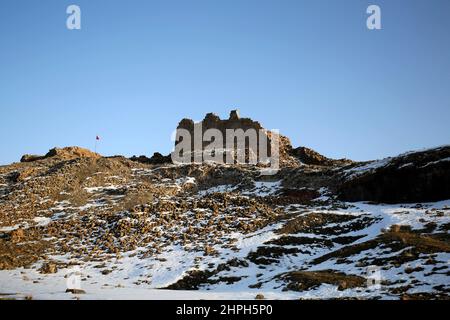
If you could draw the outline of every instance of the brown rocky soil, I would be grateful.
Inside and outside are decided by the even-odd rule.
[[[286,280],[287,284],[284,290],[304,291],[316,288],[324,284],[332,284],[338,286],[338,290],[343,290],[351,288],[362,287],[366,285],[367,279],[359,276],[346,274],[332,270],[323,270],[321,271],[296,271],[281,275],[280,278]]]

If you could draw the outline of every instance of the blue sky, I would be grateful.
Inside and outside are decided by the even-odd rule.
[[[199,120],[209,111],[226,118],[231,109],[238,108],[242,115],[259,120],[267,129],[280,129],[281,133],[290,137],[294,145],[309,146],[330,157],[366,160],[393,155],[409,150],[448,144],[450,136],[450,0],[417,1],[347,0],[343,1],[261,0],[134,0],[130,1],[108,0],[45,0],[41,1],[1,0],[0,8],[0,164],[18,161],[23,153],[43,154],[52,147],[76,145],[93,149],[96,134],[102,136],[98,151],[106,155],[151,155],[155,150],[167,154],[171,149],[171,133],[183,117]],[[366,28],[366,9],[370,3],[380,5],[382,12],[382,30],[370,31]],[[66,29],[66,7],[71,4],[80,5],[82,13],[82,30]]]

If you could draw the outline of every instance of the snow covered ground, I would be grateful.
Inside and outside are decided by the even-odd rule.
[[[365,251],[351,257],[351,263],[341,263],[335,259],[330,259],[318,264],[310,263],[315,259],[346,245],[328,247],[309,245],[286,246],[285,248],[298,247],[303,253],[282,255],[278,262],[263,266],[248,261],[245,266],[233,267],[220,273],[220,277],[237,277],[241,279],[231,284],[223,282],[202,286],[199,290],[191,291],[161,289],[183,278],[191,270],[210,270],[235,258],[245,260],[248,255],[262,246],[270,246],[268,242],[283,236],[276,232],[284,223],[277,222],[251,234],[244,235],[236,232],[228,235],[235,239],[237,250],[228,249],[218,245],[213,248],[219,252],[216,256],[205,256],[201,253],[186,251],[180,246],[167,246],[160,255],[143,259],[137,254],[141,248],[128,252],[118,259],[113,259],[103,262],[84,262],[65,256],[52,256],[53,260],[76,265],[80,272],[75,279],[86,293],[75,295],[64,292],[73,280],[74,266],[60,269],[54,274],[43,274],[37,271],[39,266],[28,269],[4,270],[0,272],[0,298],[67,299],[240,299],[254,299],[258,293],[269,299],[279,299],[357,297],[367,298],[380,296],[386,299],[397,298],[386,291],[369,287],[363,288],[340,290],[335,285],[325,284],[311,290],[302,292],[284,291],[277,275],[301,269],[311,271],[330,269],[363,276],[367,276],[367,266],[358,266],[358,261],[364,258],[388,256],[399,252],[387,252],[381,248]],[[340,236],[359,237],[353,245],[373,239],[393,225],[408,225],[415,229],[419,229],[430,223],[436,224],[437,228],[450,222],[450,200],[435,203],[395,205],[377,205],[365,203],[346,203],[347,209],[338,209],[320,205],[299,209],[303,216],[313,212],[362,218],[366,217],[375,218],[375,222],[360,230],[346,232]],[[379,271],[383,280],[394,282],[405,277],[405,268],[425,267],[421,271],[415,273],[415,278],[419,283],[411,292],[429,291],[433,287],[439,285],[450,287],[450,277],[447,272],[430,274],[432,269],[448,269],[450,253],[440,253],[433,256],[436,262],[432,265],[425,265],[426,257],[398,267]],[[326,240],[328,236],[312,233],[297,233],[290,236]],[[257,185],[254,192],[266,192],[278,186],[275,182],[267,186]],[[37,224],[47,224],[49,219],[35,219]],[[432,214],[437,210],[444,210],[445,214],[438,215]],[[256,283],[262,283],[259,288],[248,288]],[[341,223],[340,228],[345,227],[345,223]],[[332,223],[326,227],[333,227]]]

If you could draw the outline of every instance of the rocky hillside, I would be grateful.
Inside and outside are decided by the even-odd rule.
[[[275,176],[263,176],[259,166],[207,164],[173,165],[168,157],[157,154],[153,157],[103,157],[88,150],[75,147],[51,150],[44,156],[23,156],[22,162],[0,167],[0,298],[136,298],[269,298],[291,299],[330,298],[448,299],[450,295],[450,236],[450,146],[409,153],[392,158],[364,163],[329,159],[308,148],[292,148],[289,144],[283,151],[294,160],[286,162]],[[66,293],[68,276],[74,268],[79,272],[81,287]]]

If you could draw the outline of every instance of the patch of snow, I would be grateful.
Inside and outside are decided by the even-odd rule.
[[[91,187],[85,187],[84,189],[89,193],[101,192],[108,191],[118,190],[121,187],[119,186],[113,185],[109,185],[109,186]]]
[[[184,177],[175,180],[175,184],[179,185],[196,184],[196,179],[193,177]]]
[[[446,158],[444,158],[436,161],[430,162],[420,168],[424,168],[428,166],[437,164],[442,162],[446,162],[450,161],[450,157]]]
[[[230,184],[226,184],[228,185],[221,185],[213,187],[210,188],[206,190],[202,190],[198,192],[198,195],[201,197],[214,193],[218,193],[231,192],[235,190],[236,190],[237,186],[234,186]]]
[[[382,167],[386,166],[390,163],[393,158],[389,157],[384,159],[380,160],[373,161],[365,164],[357,165],[357,166],[343,171],[346,178],[348,179],[352,179],[359,176],[363,175],[369,172],[372,172]]]
[[[258,181],[254,182],[255,187],[249,191],[246,191],[242,192],[242,195],[248,195],[261,196],[261,197],[273,195],[281,189],[281,185],[282,181],[280,180],[281,181],[270,182],[262,181]]]
[[[0,228],[0,232],[10,232],[18,229],[21,228],[25,229],[29,227],[28,223],[24,222],[26,223],[21,223],[11,226],[2,227]]]
[[[51,218],[45,217],[36,217],[32,220],[36,223],[36,226],[40,227],[48,225],[52,220]]]

